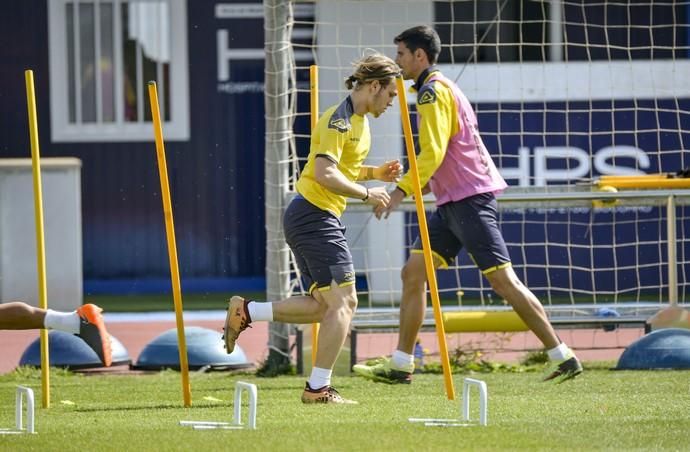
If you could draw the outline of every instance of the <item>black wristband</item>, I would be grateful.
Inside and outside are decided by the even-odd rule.
[[[366,196],[363,198],[362,199],[363,202],[366,202],[369,198],[369,191],[368,187],[365,187],[366,191]]]

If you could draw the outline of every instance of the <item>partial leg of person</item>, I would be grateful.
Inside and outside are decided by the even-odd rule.
[[[418,237],[413,245],[413,249],[401,273],[403,287],[400,311],[400,328],[397,348],[389,358],[382,358],[372,365],[360,364],[353,366],[353,372],[365,378],[375,381],[391,384],[411,384],[414,368],[414,347],[425,316],[427,304],[426,286],[427,278],[425,262],[420,238]],[[435,267],[447,267],[453,260],[461,248],[461,244],[446,224],[437,209],[429,220],[428,226]]]
[[[47,310],[31,306],[22,302],[0,303],[0,329],[13,330],[39,329],[43,328],[57,330],[75,334],[82,338],[96,353],[105,366],[110,366],[112,362],[112,349],[110,337],[106,330],[102,315],[102,309],[92,304],[87,304],[72,312],[62,312],[49,309]]]
[[[225,324],[225,336],[226,352],[231,353],[240,333],[249,326],[250,322],[261,320],[294,323],[321,323],[316,362],[302,396],[303,403],[353,403],[341,397],[330,384],[333,366],[348,332],[357,302],[355,286],[355,276],[352,258],[345,236],[345,229],[338,218],[330,213],[318,208],[301,197],[296,197],[289,205],[284,214],[284,228],[286,241],[292,251],[305,286],[309,288],[310,296],[293,297],[278,303],[257,303],[245,301],[240,297],[233,297],[230,302]]]
[[[423,323],[426,311],[427,303],[427,280],[425,263],[423,254],[419,253],[412,253],[402,270],[403,291],[400,309],[400,329],[397,347],[397,351],[403,352],[411,357],[412,356],[419,332]],[[409,359],[405,363],[399,362],[399,365],[412,363]]]
[[[449,227],[464,245],[471,257],[487,279],[496,293],[510,304],[518,315],[543,343],[551,360],[555,363],[554,368],[546,375],[545,380],[553,380],[561,382],[574,377],[582,372],[582,366],[568,346],[560,341],[549,321],[543,306],[533,293],[523,285],[513,270],[508,250],[498,224],[497,202],[493,194],[487,193],[471,197],[460,202],[442,206]]]
[[[498,269],[489,272],[484,275],[490,283],[495,293],[507,301],[513,308],[518,315],[543,344],[548,349],[552,349],[558,346],[561,342],[549,322],[545,311],[542,305],[535,295],[521,282],[513,270],[512,265],[507,267]]]
[[[414,347],[426,313],[426,271],[423,253],[411,253],[402,270],[403,289],[400,310],[400,327],[397,347],[390,358],[382,358],[372,365],[359,364],[353,365],[353,372],[370,380],[392,384],[407,384],[411,383],[414,366]]]
[[[9,302],[0,304],[0,330],[18,330],[37,329],[44,328],[44,319],[46,315],[46,311],[42,309],[34,307],[22,302]]]
[[[582,366],[568,346],[560,341],[549,321],[542,305],[533,293],[523,285],[513,270],[508,250],[498,224],[498,210],[495,196],[490,193],[483,193],[455,203],[450,203],[440,207],[447,225],[464,246],[482,273],[489,281],[494,291],[508,302],[544,345],[554,365],[544,379],[561,382],[574,377],[582,372]]]
[[[226,353],[232,353],[239,335],[247,328],[251,328],[251,323],[255,321],[276,321],[299,324],[320,323],[326,310],[325,304],[317,302],[313,296],[295,296],[276,302],[260,302],[253,300],[246,300],[239,296],[233,296],[229,302],[224,329],[224,337]]]
[[[494,291],[508,302],[519,316],[544,345],[550,358],[555,363],[545,376],[544,381],[552,380],[558,382],[562,382],[575,377],[583,371],[582,365],[569,347],[559,339],[548,319],[545,311],[542,305],[535,295],[521,282],[511,266],[484,273]]]
[[[302,403],[341,403],[352,404],[357,402],[343,398],[331,385],[332,371],[338,356],[347,337],[352,319],[357,306],[357,296],[354,284],[341,287],[334,280],[328,290],[315,290],[314,295],[320,304],[326,307],[319,321],[320,325],[318,340],[318,347],[315,364],[302,396]],[[306,323],[314,323],[310,321]]]
[[[341,397],[331,385],[332,369],[349,331],[349,327],[357,305],[356,290],[353,284],[340,287],[334,280],[328,288],[314,289],[313,296],[296,296],[277,302],[266,302],[262,303],[233,296],[230,302],[225,327],[225,342],[228,353],[232,352],[239,334],[247,328],[255,321],[274,321],[286,323],[302,324],[321,323],[316,361],[302,397],[303,403],[357,403]]]

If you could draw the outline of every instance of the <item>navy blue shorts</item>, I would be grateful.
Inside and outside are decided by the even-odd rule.
[[[333,280],[340,286],[355,284],[355,275],[352,257],[345,236],[345,229],[338,218],[334,215],[315,206],[302,197],[297,195],[288,206],[285,212],[283,222],[285,238],[294,255],[305,285],[310,293],[315,289],[328,290]]]
[[[483,273],[488,273],[494,270],[510,265],[510,257],[497,221],[497,202],[493,193],[485,193],[472,196],[462,200],[443,204],[434,212],[428,222],[429,237],[433,252],[444,260],[443,268],[453,263],[460,250],[464,247],[474,262]],[[422,248],[419,236],[413,245],[413,252],[420,252]]]

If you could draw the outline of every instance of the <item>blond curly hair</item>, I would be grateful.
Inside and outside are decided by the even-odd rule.
[[[400,69],[396,63],[390,58],[378,52],[374,51],[365,54],[363,57],[353,63],[354,73],[345,79],[345,85],[348,90],[357,89],[362,86],[377,80],[385,87],[396,77],[400,75]]]

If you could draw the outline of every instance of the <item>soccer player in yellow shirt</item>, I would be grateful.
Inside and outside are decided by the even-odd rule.
[[[340,104],[330,107],[321,117],[312,135],[308,160],[297,183],[297,195],[291,202],[284,213],[284,228],[286,240],[294,255],[308,291],[308,295],[296,296],[277,302],[261,303],[235,296],[230,299],[225,326],[225,345],[228,353],[233,351],[237,337],[253,321],[275,321],[300,324],[321,323],[316,361],[301,398],[303,403],[357,403],[341,396],[331,385],[332,369],[348,333],[349,327],[357,305],[353,261],[340,219],[350,198],[360,200],[373,208],[385,208],[391,199],[384,186],[369,188],[356,182],[376,179],[385,182],[397,181],[403,169],[397,160],[388,161],[379,166],[362,165],[370,149],[370,132],[367,114],[378,117],[391,105],[397,94],[395,79],[399,74],[399,68],[393,60],[379,53],[365,56],[355,63],[354,73],[344,81],[351,92]]]

